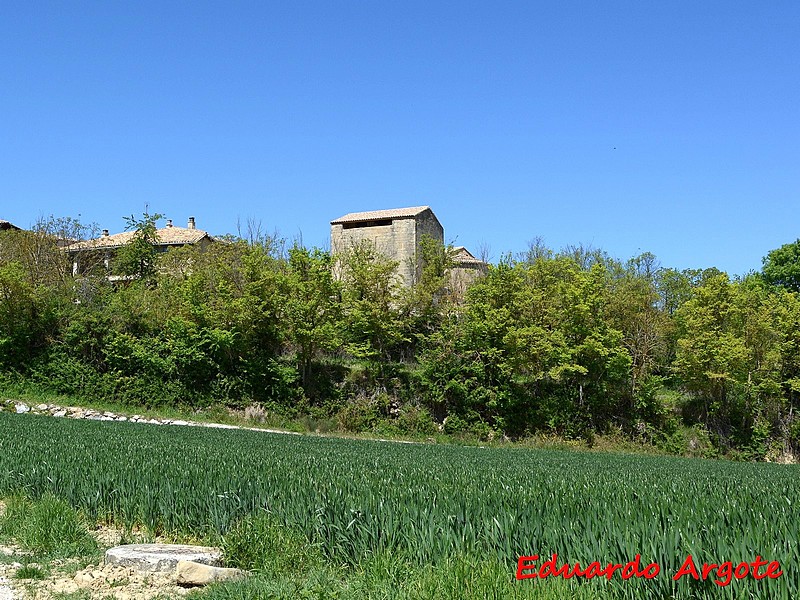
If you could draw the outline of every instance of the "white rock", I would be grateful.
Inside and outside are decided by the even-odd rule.
[[[91,585],[91,583],[95,580],[91,573],[87,572],[78,572],[74,577],[73,581],[79,586],[83,587],[83,586]]]
[[[30,407],[25,404],[20,403],[15,405],[15,409],[17,414],[21,414],[26,413],[30,411]]]
[[[176,581],[178,585],[187,586],[204,586],[216,582],[243,577],[244,573],[238,569],[225,568],[206,565],[191,561],[181,560],[178,564],[176,570]]]

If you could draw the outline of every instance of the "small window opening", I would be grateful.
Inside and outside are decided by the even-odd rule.
[[[369,221],[346,223],[343,224],[343,229],[349,229],[369,227],[388,226],[392,224],[392,219],[380,219],[378,220]]]

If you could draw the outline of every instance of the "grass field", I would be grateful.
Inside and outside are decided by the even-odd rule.
[[[283,557],[285,563],[273,577],[209,590],[208,598],[291,597],[304,590],[312,597],[430,597],[457,592],[457,597],[706,598],[800,598],[798,493],[799,467],[598,453],[386,443],[370,441],[72,420],[0,413],[0,497],[23,493],[35,499],[49,491],[85,513],[88,518],[222,543],[230,561],[263,573],[273,567],[258,556]],[[534,554],[547,557],[556,552],[560,563],[626,563],[639,554],[642,564],[657,563],[661,572],[654,579],[556,578],[515,581],[517,557]],[[751,562],[758,556],[780,563],[784,574],[777,578],[733,580],[727,587],[689,577],[671,580],[689,553],[698,563]]]

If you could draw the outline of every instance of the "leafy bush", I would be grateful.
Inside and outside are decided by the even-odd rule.
[[[310,544],[304,536],[280,521],[273,515],[265,512],[249,515],[239,522],[224,538],[222,547],[226,564],[243,569],[276,575],[302,574],[322,563],[322,556],[318,548]]]
[[[16,540],[22,548],[36,555],[43,556],[71,557],[89,555],[97,550],[96,542],[87,529],[84,521],[78,513],[64,501],[47,491],[39,500],[34,501],[21,497],[13,497],[8,501],[5,514],[0,519],[0,533]]]
[[[28,579],[41,580],[46,578],[47,574],[41,567],[26,564],[19,568],[14,575],[16,579]]]
[[[397,426],[400,431],[405,433],[420,434],[433,434],[437,432],[438,428],[431,414],[426,408],[415,403],[408,403],[401,406],[399,414],[397,418]]]
[[[366,393],[362,393],[351,400],[338,412],[337,419],[340,428],[344,431],[352,432],[369,431],[388,413],[390,398],[384,393],[377,393],[370,397]]]

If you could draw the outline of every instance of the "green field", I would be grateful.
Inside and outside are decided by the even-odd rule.
[[[377,557],[427,571],[430,577],[452,577],[453,564],[502,565],[499,584],[523,597],[536,597],[537,586],[568,583],[574,594],[613,598],[800,598],[798,487],[799,467],[601,453],[406,444],[223,430],[70,420],[0,413],[0,497],[23,493],[35,499],[50,490],[93,519],[212,540],[222,540],[245,516],[265,512],[319,550],[327,563],[353,570]],[[518,556],[536,554],[547,557],[554,553],[565,563],[625,563],[640,553],[643,565],[655,561],[662,569],[655,579],[569,581],[513,580]],[[700,562],[751,562],[758,556],[780,562],[784,574],[776,579],[734,580],[726,587],[685,577],[677,582],[670,579],[689,553]],[[481,568],[462,572],[465,589]]]

